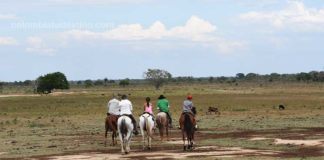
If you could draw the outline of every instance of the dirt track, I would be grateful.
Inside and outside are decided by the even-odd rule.
[[[131,153],[127,155],[120,154],[120,146],[118,145],[113,149],[107,150],[87,151],[83,151],[58,155],[35,157],[37,159],[54,159],[58,160],[81,159],[88,159],[92,160],[99,159],[176,159],[193,158],[197,157],[202,158],[214,158],[237,157],[260,157],[258,156],[273,158],[311,157],[319,157],[324,156],[324,139],[304,139],[311,135],[324,136],[323,128],[314,128],[312,129],[308,129],[302,130],[298,133],[290,129],[284,130],[253,131],[247,131],[223,133],[219,134],[205,133],[202,131],[197,132],[197,145],[193,151],[186,152],[182,151],[182,142],[179,137],[172,137],[170,141],[163,142],[164,146],[158,145],[154,145],[151,151],[139,149],[142,146],[134,143],[131,147]],[[268,139],[273,140],[273,145],[299,146],[297,150],[285,151],[272,150],[268,149],[244,148],[235,146],[231,147],[223,147],[215,145],[200,145],[198,141],[205,139],[223,138],[221,137],[239,138],[243,138],[250,141],[255,141]],[[140,142],[142,137],[138,136],[133,139],[133,141]],[[284,136],[281,134],[285,132]]]

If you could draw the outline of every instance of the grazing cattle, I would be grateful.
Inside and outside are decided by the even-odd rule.
[[[281,104],[279,106],[279,110],[285,110],[285,106]]]
[[[207,112],[205,113],[208,114],[212,114],[212,113],[220,115],[220,113],[217,107],[209,107]]]

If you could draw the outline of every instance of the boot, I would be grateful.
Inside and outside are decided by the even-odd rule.
[[[134,135],[138,135],[139,133],[136,126],[136,123],[133,123],[133,129],[134,127],[133,131]]]

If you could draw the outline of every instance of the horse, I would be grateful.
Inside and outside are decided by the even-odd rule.
[[[164,129],[167,137],[167,140],[169,140],[169,135],[168,131],[169,125],[169,120],[166,113],[164,112],[159,112],[156,117],[157,126],[159,129],[161,141],[163,141],[164,133]]]
[[[184,151],[188,149],[193,149],[194,141],[194,135],[196,122],[193,114],[189,112],[190,113],[185,113],[187,112],[183,113],[182,113],[179,120],[180,126],[182,132],[183,140],[183,147]],[[186,142],[187,140],[187,144],[186,146]]]
[[[119,116],[115,115],[110,114],[109,116],[108,114],[105,120],[105,145],[106,147],[107,139],[107,134],[108,130],[111,130],[112,132],[112,141],[111,145],[113,146],[117,144],[117,121],[118,117]]]
[[[139,120],[139,124],[143,141],[143,150],[145,150],[145,130],[146,132],[146,136],[148,144],[147,148],[150,150],[151,150],[151,141],[153,138],[153,131],[152,133],[155,123],[153,119],[153,116],[147,113],[143,113],[140,117]]]
[[[132,133],[134,128],[133,127],[132,121],[128,116],[122,115],[122,116],[118,118],[117,125],[119,136],[121,144],[121,153],[124,154],[122,153],[128,154],[130,151],[130,142],[132,137]]]

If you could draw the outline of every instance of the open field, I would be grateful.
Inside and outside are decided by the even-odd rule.
[[[6,91],[14,96],[0,95],[0,158],[24,158],[28,157],[44,159],[112,159],[129,158],[146,159],[153,158],[158,159],[162,158],[171,159],[181,158],[228,159],[261,159],[276,159],[281,158],[298,159],[302,158],[319,159],[324,159],[324,84],[295,84],[274,84],[258,85],[244,84],[236,86],[228,84],[180,85],[169,85],[157,91],[147,86],[132,86],[124,88],[114,87],[90,88],[91,89],[74,88],[65,92],[57,92],[50,95],[34,96],[24,96],[19,93]],[[139,116],[142,111],[142,105],[146,96],[150,96],[154,103],[160,94],[164,94],[170,101],[174,124],[178,125],[178,120],[182,107],[181,103],[189,92],[193,95],[193,100],[198,112],[198,121],[199,129],[196,136],[196,149],[191,152],[183,152],[179,129],[171,129],[171,141],[160,142],[156,133],[152,151],[142,151],[141,136],[134,136],[131,146],[132,152],[128,155],[120,155],[120,145],[104,147],[104,121],[107,101],[113,93],[130,94],[129,98],[133,103],[135,110],[134,115]],[[216,106],[220,109],[221,115],[205,115],[209,106]],[[277,109],[279,104],[285,104],[286,110]]]

